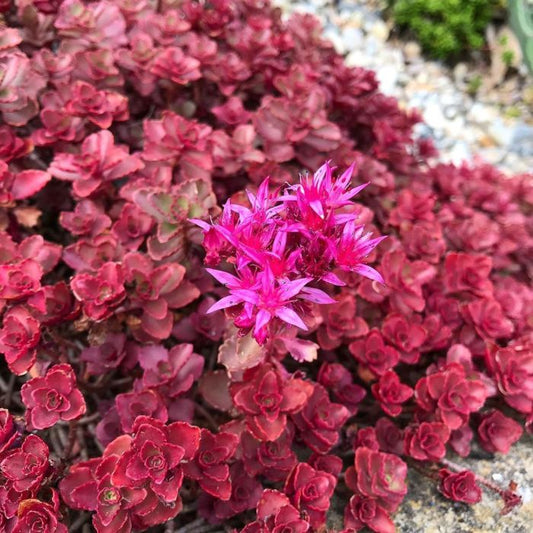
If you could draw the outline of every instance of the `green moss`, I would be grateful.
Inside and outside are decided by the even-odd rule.
[[[398,26],[411,30],[420,42],[425,51],[436,58],[445,59],[451,59],[458,58],[465,52],[481,48],[484,43],[484,33],[495,8],[501,4],[500,0],[389,0],[392,15]]]

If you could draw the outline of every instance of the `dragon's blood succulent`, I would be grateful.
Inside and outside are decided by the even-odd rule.
[[[343,365],[336,363],[324,363],[319,370],[317,381],[327,389],[332,392],[333,398],[348,408],[352,414],[356,414],[359,403],[363,400],[366,395],[366,390],[359,385],[355,384],[349,371]]]
[[[290,498],[295,507],[308,516],[311,526],[314,527],[324,523],[326,513],[329,508],[331,499],[336,485],[336,477],[330,473],[321,470],[317,470],[308,464],[304,463],[299,463],[294,468],[286,481],[284,491]]]
[[[351,497],[349,502],[345,509],[344,518],[345,525],[348,529],[352,529],[356,531],[360,530],[366,527],[373,531],[380,533],[394,533],[395,527],[387,512],[377,503],[375,499],[357,495]]]
[[[14,419],[7,409],[0,409],[0,454],[5,451],[10,449],[15,442],[18,436],[18,432]]]
[[[411,398],[414,395],[412,389],[406,385],[401,383],[397,374],[393,371],[388,371],[380,377],[378,382],[372,385],[371,389],[374,396],[380,403],[380,405],[384,412],[393,417],[398,416],[402,409],[401,405]]]
[[[124,334],[108,334],[101,344],[85,348],[81,353],[81,357],[87,364],[87,371],[92,374],[97,375],[110,369],[116,368],[123,362],[127,355],[126,338]]]
[[[296,413],[302,409],[313,392],[313,385],[299,378],[284,379],[275,368],[267,365],[248,370],[244,375],[243,381],[234,383],[231,388],[232,399],[236,407],[245,414],[247,428],[254,437],[261,441],[274,441],[281,435],[287,425],[287,415]]]
[[[199,512],[213,523],[224,523],[229,519],[245,511],[255,508],[260,499],[262,491],[262,486],[258,479],[250,476],[246,472],[241,461],[232,464],[230,468],[231,488],[231,496],[226,500],[222,500],[218,498],[208,497],[203,500],[204,506]]]
[[[418,405],[426,412],[436,413],[437,417],[452,430],[457,429],[468,420],[470,413],[477,411],[483,406],[488,394],[487,388],[482,381],[475,377],[468,377],[460,364],[452,363],[442,370],[423,378],[419,380],[415,388],[415,394]]]
[[[246,471],[255,476],[262,474],[265,478],[274,482],[279,481],[284,481],[297,462],[297,456],[291,448],[293,440],[292,432],[287,428],[276,441],[268,441],[262,442],[256,439],[248,432],[243,433],[241,437],[241,443],[243,455],[243,461]]]
[[[156,524],[165,522],[177,514],[182,506],[179,497],[170,504],[161,499],[152,491],[148,482],[143,483],[143,478],[138,479],[134,477],[121,478],[119,469],[119,479],[116,483],[112,478],[122,457],[131,459],[132,439],[129,435],[122,435],[107,446],[101,458],[94,459],[76,464],[71,471],[60,483],[61,496],[72,508],[94,511],[93,524],[97,532],[111,531],[118,532],[135,528],[144,529]],[[146,456],[145,467],[155,469],[166,466],[164,461],[158,461],[162,456]],[[188,448],[185,443],[185,448],[176,445],[182,451]],[[194,447],[194,441],[190,444]]]
[[[395,366],[400,361],[400,355],[396,349],[385,344],[383,337],[379,330],[375,329],[370,331],[366,337],[362,340],[356,340],[349,345],[350,354],[358,361],[360,370],[369,370],[374,376],[380,376]]]
[[[4,314],[3,321],[3,326],[0,332],[0,346],[10,370],[16,374],[23,374],[34,364],[36,356],[36,348],[40,339],[40,324],[24,306],[13,306]]]
[[[45,442],[37,436],[33,435],[29,435],[24,440],[20,448],[9,451],[1,456],[0,467],[0,471],[7,481],[9,485],[16,491],[20,493],[38,488],[45,475],[47,474],[49,466],[49,449]]]
[[[271,533],[285,529],[289,529],[295,533],[305,533],[310,530],[310,525],[308,521],[301,518],[301,514],[290,502],[289,498],[284,494],[276,490],[269,489],[265,489],[258,504],[256,509],[257,519],[244,528],[240,533]]]
[[[501,411],[495,410],[484,414],[481,422],[478,428],[478,433],[480,445],[487,451],[492,452],[508,453],[511,447],[521,436],[523,432],[522,426],[514,420],[504,415]]]
[[[86,412],[85,398],[76,386],[76,377],[71,366],[67,364],[54,365],[44,376],[33,378],[22,386],[21,391],[22,400],[27,409],[26,415],[29,428],[35,429],[44,429],[52,426],[59,420],[70,421],[80,417]]]
[[[417,427],[407,427],[405,434],[405,446],[408,455],[419,460],[425,460],[438,461],[444,457],[446,453],[446,443],[449,439],[450,435],[450,430],[445,424],[436,422],[423,422]]]
[[[455,501],[459,501],[469,503],[476,503],[480,501],[482,495],[481,490],[477,484],[475,475],[470,471],[466,470],[458,473],[453,473],[446,469],[439,470],[440,484],[440,490],[445,497]]]
[[[239,442],[237,436],[231,433],[222,432],[214,435],[208,429],[202,429],[200,435],[200,440],[197,452],[193,459],[183,466],[187,476],[198,481],[203,490],[215,498],[225,501],[230,499],[232,492],[232,487],[228,463],[234,455]]]
[[[125,433],[131,433],[135,422],[138,417],[147,416],[158,420],[164,423],[168,421],[168,410],[160,394],[154,390],[150,389],[143,389],[145,390],[134,391],[117,395],[115,399],[115,403],[122,429]]]
[[[216,527],[251,533],[323,531],[331,521],[330,502],[344,511],[344,533],[365,528],[378,533],[394,533],[392,517],[407,492],[406,469],[427,476],[448,499],[478,503],[481,485],[501,497],[505,514],[522,502],[515,484],[501,488],[449,460],[453,451],[467,462],[476,440],[487,453],[507,453],[533,422],[533,181],[530,173],[508,177],[489,164],[438,164],[438,153],[428,139],[414,140],[414,127],[422,117],[381,93],[375,72],[346,65],[311,14],[284,15],[267,0],[138,0],[0,0],[0,353],[0,532],[62,532],[90,527],[98,533],[122,533]],[[353,466],[342,469],[354,454]]]
[[[144,369],[143,384],[147,389],[153,389],[168,397],[174,397],[187,392],[202,373],[204,365],[204,359],[199,355],[193,352],[193,344],[179,344],[168,350],[161,346],[150,345],[139,348],[137,355],[140,365]]]
[[[39,170],[26,170],[16,173],[11,172],[8,166],[4,161],[0,160],[0,207],[7,207],[15,201],[24,199],[30,197],[42,189],[51,178],[50,174]]]
[[[135,290],[129,294],[129,299],[132,309],[136,307],[142,309],[140,325],[141,331],[135,331],[136,336],[141,340],[148,339],[164,339],[169,337],[172,330],[173,322],[172,310],[188,305],[197,298],[199,294],[198,289],[184,278],[186,269],[177,263],[167,263],[156,267],[148,257],[139,253],[132,252],[124,255],[124,262],[126,283],[135,284]]]
[[[137,156],[130,156],[125,146],[115,146],[112,134],[107,131],[102,131],[86,138],[82,145],[80,154],[57,154],[50,168],[51,174],[56,178],[73,182],[73,191],[80,197],[88,197],[107,181],[115,180],[142,168],[142,163]]]
[[[322,454],[328,453],[339,440],[339,430],[350,416],[350,412],[344,405],[336,403],[330,401],[325,388],[320,385],[316,384],[308,401],[303,409],[292,418],[299,432],[301,438],[312,451]]]
[[[125,280],[120,265],[112,262],[107,262],[94,274],[79,274],[74,277],[71,282],[71,287],[75,297],[83,303],[83,308],[88,317],[94,320],[102,320],[112,314],[113,310],[126,296],[123,284]]]
[[[68,529],[63,523],[59,522],[58,516],[59,504],[59,499],[54,491],[53,504],[46,503],[37,499],[27,499],[22,501],[19,505],[17,513],[17,522],[15,526],[12,530],[12,533],[24,533],[30,531],[41,531],[44,533],[67,533]]]
[[[396,455],[384,453],[363,447],[356,449],[354,467],[350,467],[346,472],[346,482],[349,488],[356,493],[366,497],[375,499],[377,504],[388,512],[395,512],[407,492],[405,481],[408,466]]]
[[[181,464],[192,460],[199,446],[200,438],[200,430],[186,423],[176,422],[166,426],[158,420],[146,417],[138,417],[132,429],[134,436],[128,449],[122,454],[115,467],[112,476],[112,484],[121,487],[141,487],[147,483],[156,495],[164,501],[179,506],[178,493],[183,480],[183,471]]]
[[[488,352],[486,359],[489,368],[493,374],[499,389],[507,403],[512,407],[522,413],[531,413],[533,410],[533,346],[526,344],[519,344],[503,348],[499,348],[493,345]]]

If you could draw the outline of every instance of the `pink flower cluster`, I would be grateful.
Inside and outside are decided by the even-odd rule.
[[[295,14],[287,20],[265,0],[0,0],[0,427],[0,531],[58,533],[91,527],[98,533],[116,533],[219,524],[244,533],[313,532],[328,528],[331,502],[344,511],[344,533],[367,528],[378,533],[394,532],[393,515],[407,493],[407,468],[426,474],[445,498],[472,504],[480,501],[482,488],[499,493],[506,513],[521,503],[513,483],[502,490],[467,468],[449,461],[451,451],[466,459],[475,445],[488,454],[506,454],[533,422],[533,175],[505,176],[490,165],[435,164],[432,143],[413,140],[412,128],[421,118],[380,93],[374,72],[346,66],[311,15]]]
[[[235,275],[223,270],[206,269],[210,274],[229,289],[229,294],[210,307],[208,313],[229,307],[242,336],[251,330],[257,342],[263,344],[278,333],[280,326],[293,326],[305,330],[309,329],[301,315],[308,313],[306,302],[329,304],[335,301],[328,293],[311,285],[322,281],[335,286],[344,286],[345,282],[336,273],[352,272],[383,283],[382,275],[363,262],[384,237],[373,238],[358,221],[359,212],[350,200],[367,185],[349,188],[354,166],[350,166],[338,179],[334,179],[332,166],[327,162],[310,177],[301,177],[300,183],[287,187],[285,191],[269,192],[269,180],[262,181],[256,195],[248,192],[249,208],[227,202],[218,223],[210,225],[198,220],[194,221],[205,231],[206,262],[216,265],[222,259],[235,267]]]

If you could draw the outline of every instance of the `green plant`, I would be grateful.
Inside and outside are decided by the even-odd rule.
[[[514,60],[514,54],[511,50],[507,50],[502,53],[502,60],[507,67],[511,66]]]
[[[470,0],[466,2],[462,0],[389,0],[392,16],[399,27],[408,29],[414,33],[427,53],[437,58],[444,59],[454,59],[467,51],[482,48],[484,41],[484,32],[492,16],[494,9],[501,4],[498,0]]]
[[[476,75],[468,82],[467,91],[470,95],[475,95],[478,91],[480,88],[482,84],[482,78],[480,75]]]

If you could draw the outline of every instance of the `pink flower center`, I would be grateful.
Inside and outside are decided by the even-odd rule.
[[[172,375],[172,369],[169,362],[167,361],[160,361],[162,362],[158,362],[157,366],[158,372],[161,376],[166,376],[171,377]]]
[[[457,495],[461,496],[467,494],[468,492],[468,488],[467,483],[463,480],[461,480],[461,481],[455,484],[453,488],[455,489],[454,491]]]
[[[51,411],[56,410],[62,406],[65,397],[54,390],[47,391],[46,402],[46,408]]]
[[[234,497],[236,501],[247,501],[249,497],[249,491],[245,488],[247,487],[239,486],[235,489],[234,493]]]
[[[113,289],[110,285],[106,283],[101,283],[98,289],[98,294],[96,298],[96,302],[102,303],[109,299],[113,293]]]
[[[216,458],[214,454],[209,451],[205,451],[201,453],[199,457],[199,461],[202,466],[210,466],[216,463]]]
[[[141,297],[150,298],[153,294],[154,292],[153,287],[149,280],[144,280],[142,281],[137,283],[137,292]]]
[[[432,434],[426,434],[428,435],[424,435],[421,439],[421,447],[424,449],[431,449],[438,445],[440,442],[436,435]]]
[[[265,451],[267,456],[272,457],[278,457],[280,454],[280,447],[278,443],[270,441],[270,442],[265,443],[265,447],[264,445]]]
[[[41,515],[35,512],[31,512],[26,518],[25,522],[27,523],[30,522],[30,531],[36,533],[49,531],[51,530],[49,521],[44,519]]]
[[[127,228],[127,232],[130,237],[138,237],[140,234],[140,227],[138,221],[136,220],[131,216],[130,215],[127,219],[126,228]]]
[[[41,464],[38,460],[34,455],[27,455],[25,458],[24,465],[22,469],[23,473],[27,476],[37,475],[41,472],[39,472]]]
[[[145,464],[148,469],[152,471],[160,471],[166,469],[167,463],[165,457],[160,453],[151,456],[147,458]]]
[[[4,343],[9,346],[16,347],[17,347],[24,343],[25,339],[26,336],[24,335],[22,331],[14,331],[16,332],[11,332],[4,336]]]
[[[368,351],[366,354],[366,359],[370,362],[381,362],[382,358],[382,352],[380,351]]]
[[[302,495],[304,499],[309,500],[314,500],[318,498],[319,496],[319,492],[317,487],[315,483],[309,483],[303,488]]]
[[[117,488],[113,487],[106,487],[99,492],[98,498],[99,502],[103,505],[115,505],[120,502],[121,498],[120,492]]]
[[[375,517],[376,509],[376,503],[372,500],[366,500],[361,502],[359,506],[358,512],[358,516],[362,523],[366,523],[371,520]]]
[[[10,272],[8,279],[8,284],[12,287],[22,290],[26,288],[30,288],[32,285],[32,281],[30,277],[20,272]]]
[[[254,399],[260,408],[263,413],[267,413],[272,412],[278,409],[282,399],[281,395],[274,393],[267,394],[257,393],[254,397]]]

